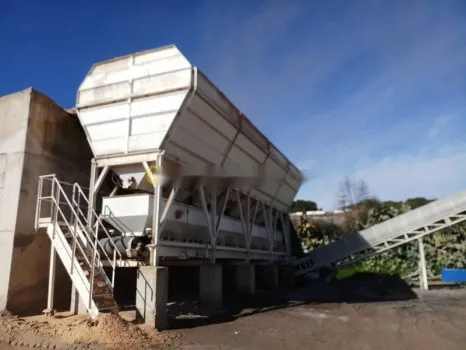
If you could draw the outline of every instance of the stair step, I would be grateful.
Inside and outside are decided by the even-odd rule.
[[[93,288],[93,293],[101,295],[105,295],[103,294],[108,293],[108,288],[105,284],[105,286],[98,286],[94,285]]]
[[[95,230],[95,226],[89,227],[87,219],[85,215],[78,211],[76,215],[73,216],[72,220],[67,222],[63,213],[61,213],[63,219],[52,217],[44,219],[39,218],[39,227],[44,227],[46,223],[47,233],[73,282],[76,286],[82,297],[91,295],[93,302],[87,307],[92,316],[97,315],[97,310],[111,312],[118,314],[119,308],[113,296],[113,288],[107,284],[109,280],[102,267],[100,260],[104,254],[101,247],[95,246],[100,233]],[[64,191],[59,181],[53,176],[52,183],[61,194],[68,200],[58,203],[53,195],[53,203],[58,206],[64,206],[68,203],[67,209],[72,213],[76,214],[74,203],[72,205],[68,197],[70,194]],[[74,183],[73,188],[73,198],[77,193],[78,197],[87,198],[78,185]],[[89,291],[89,285],[88,281],[92,283],[92,291]],[[75,191],[77,185],[78,192]],[[92,280],[90,274],[93,273]],[[95,249],[97,249],[97,257]],[[71,249],[72,254],[69,253]]]
[[[94,295],[93,298],[95,304],[99,310],[109,309],[118,308],[118,306],[115,301],[112,295],[110,294],[102,294],[100,295]]]
[[[99,275],[94,278],[93,290],[94,288],[94,294],[99,294],[110,293],[110,291],[107,285],[107,284],[102,276]]]
[[[111,313],[117,316],[119,315],[119,308],[118,306],[116,307],[108,308],[104,308],[99,310],[100,313]]]

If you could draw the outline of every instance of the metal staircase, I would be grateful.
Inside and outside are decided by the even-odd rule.
[[[71,184],[58,181],[55,175],[40,176],[37,203],[35,225],[36,230],[45,230],[51,241],[52,247],[60,258],[89,314],[95,320],[101,311],[107,311],[118,313],[118,306],[113,297],[115,278],[115,272],[118,262],[122,257],[114,245],[113,256],[109,256],[103,248],[98,237],[110,237],[109,232],[95,211],[90,212],[91,226],[89,222],[87,212],[88,200],[79,184]],[[103,268],[104,263],[112,268],[111,278],[109,278]],[[114,244],[112,240],[108,240],[110,244]]]
[[[350,234],[334,242],[311,251],[306,256],[294,261],[295,273],[298,276],[314,272],[322,267],[341,267],[372,256],[407,243],[466,220],[466,190],[459,193],[433,202],[361,231]]]

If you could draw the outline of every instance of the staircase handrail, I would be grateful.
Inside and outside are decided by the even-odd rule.
[[[58,190],[55,198],[54,192],[50,197],[54,206],[54,231],[51,238],[55,238],[55,227],[58,223],[58,214],[60,214],[60,221],[64,222],[73,236],[73,248],[77,246],[80,250],[84,258],[91,268],[89,294],[88,308],[91,308],[93,297],[93,288],[96,262],[100,262],[100,253],[94,248],[92,254],[92,263],[87,254],[88,253],[78,238],[78,231],[73,228],[60,206],[60,198],[62,195],[71,211],[72,217],[76,219],[75,223],[80,226],[81,231],[91,243],[91,240],[77,214],[66,195],[66,193],[61,185],[54,175],[52,179],[54,186],[52,189],[56,187]],[[74,257],[73,255],[71,270],[73,270],[74,266]],[[41,177],[40,181],[41,181],[48,176]],[[72,254],[75,255],[75,252],[72,247]]]
[[[87,216],[85,216],[80,207],[79,199],[81,198],[84,199],[88,207],[91,212],[92,217],[96,219],[96,225],[94,234],[97,240],[97,233],[100,226],[108,239],[109,237],[109,242],[113,249],[113,259],[110,259],[106,251],[103,247],[99,240],[98,244],[105,256],[112,266],[113,270],[115,270],[117,257],[120,262],[123,258],[122,254],[121,254],[107,229],[103,224],[100,217],[93,208],[89,208],[89,201],[81,187],[77,183],[73,183],[73,193],[78,196],[78,201],[73,197],[73,201],[78,209],[78,213],[87,221]],[[88,224],[89,230],[93,231],[88,222],[85,222]],[[113,287],[113,280],[112,285]]]

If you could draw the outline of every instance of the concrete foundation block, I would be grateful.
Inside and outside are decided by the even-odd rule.
[[[246,265],[242,265],[236,266],[235,271],[235,277],[237,290],[242,294],[249,295],[254,295],[256,291],[255,276],[255,266],[250,264]]]
[[[201,303],[213,306],[214,307],[221,307],[222,303],[222,286],[223,270],[222,265],[216,264],[211,264],[207,265],[200,265],[199,278],[200,278],[199,285],[199,298]]]
[[[283,265],[279,265],[278,269],[279,271],[279,284],[282,288],[283,287],[290,289],[293,289],[295,285],[295,272],[294,267],[290,264],[285,264]]]
[[[279,285],[279,270],[277,265],[267,265],[262,267],[261,272],[262,276],[261,277],[262,282],[265,288],[269,289],[273,289],[278,287]]]
[[[168,296],[168,268],[164,267],[144,266],[138,269],[136,289],[136,310],[137,318],[147,324],[149,324],[160,330],[168,328],[167,302]]]
[[[79,295],[76,288],[72,285],[71,296],[70,311],[74,314],[85,314],[87,313],[87,309],[85,303],[85,302]]]

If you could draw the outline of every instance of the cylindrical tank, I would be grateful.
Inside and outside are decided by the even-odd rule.
[[[115,246],[118,251],[124,258],[128,258],[127,249],[136,249],[140,244],[143,248],[148,242],[148,237],[138,237],[118,236],[108,238],[104,238],[99,241],[104,250],[109,256],[113,255]],[[114,244],[111,243],[112,240]]]

